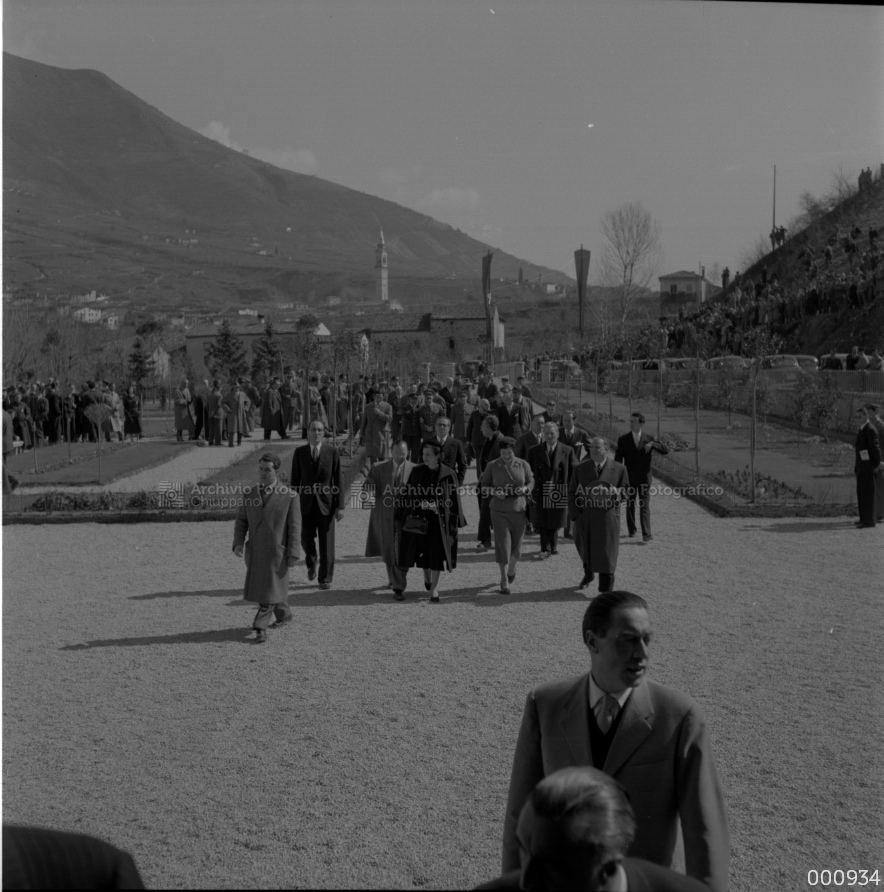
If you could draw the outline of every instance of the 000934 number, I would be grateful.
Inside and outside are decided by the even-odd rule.
[[[872,870],[854,869],[843,870],[839,869],[833,870],[823,869],[825,870],[809,870],[807,876],[808,885],[812,887],[820,886],[829,887],[880,885],[879,869]]]

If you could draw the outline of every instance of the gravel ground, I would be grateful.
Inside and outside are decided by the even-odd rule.
[[[338,527],[334,590],[321,593],[299,564],[290,597],[296,621],[259,647],[247,638],[254,609],[240,598],[244,566],[231,553],[232,523],[4,527],[4,819],[96,833],[132,851],[149,887],[322,887],[467,888],[496,875],[510,763],[526,691],[535,683],[586,671],[589,662],[578,631],[587,598],[574,587],[581,574],[573,545],[565,542],[559,557],[537,563],[538,539],[530,540],[510,598],[494,593],[498,573],[491,554],[475,554],[472,534],[463,538],[459,567],[441,586],[442,604],[431,605],[414,570],[406,603],[392,602],[380,561],[362,558],[368,512],[352,508]],[[882,678],[874,630],[881,628],[884,528],[856,531],[848,520],[719,520],[684,499],[657,497],[653,505],[655,541],[647,547],[624,539],[616,582],[649,598],[655,629],[652,677],[692,694],[704,707],[726,793],[733,840],[732,890],[805,889],[808,869],[882,867]],[[201,450],[194,457],[237,456],[238,450]],[[477,507],[467,498],[472,530]]]
[[[246,454],[266,446],[263,439],[244,439],[241,445],[230,448],[225,444],[220,447],[207,447],[189,449],[182,455],[154,467],[115,480],[108,484],[91,486],[88,491],[100,492],[104,491],[123,492],[156,491],[160,482],[165,481],[192,485],[237,461]],[[22,491],[26,494],[35,494],[51,491],[68,491],[64,485],[32,485],[22,484]],[[70,490],[80,492],[84,491],[81,486]],[[272,444],[275,449],[277,441],[272,440]]]

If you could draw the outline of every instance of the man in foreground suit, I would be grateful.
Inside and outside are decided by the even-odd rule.
[[[546,422],[543,426],[543,442],[529,450],[528,461],[534,476],[534,525],[540,535],[541,559],[558,554],[558,531],[567,524],[567,499],[572,470],[573,451],[558,440],[558,423]]]
[[[266,642],[268,627],[278,628],[292,621],[292,613],[287,602],[290,569],[294,566],[300,555],[299,539],[301,526],[301,516],[298,504],[298,496],[278,489],[277,474],[281,461],[277,453],[264,452],[259,459],[259,486],[253,489],[246,488],[243,493],[243,503],[238,509],[234,532],[233,551],[236,556],[245,558],[247,570],[243,598],[260,606],[252,624],[258,644]],[[276,619],[271,627],[271,618]]]
[[[46,889],[145,889],[144,885],[131,855],[100,839],[87,835],[44,828],[4,825],[2,832],[2,874],[4,890]]]
[[[645,418],[641,412],[633,412],[630,419],[631,432],[619,437],[614,461],[625,465],[630,484],[630,488],[627,497],[626,518],[629,537],[634,537],[636,533],[635,508],[639,504],[640,522],[644,543],[652,540],[650,521],[649,494],[651,479],[651,460],[653,451],[666,455],[669,450],[664,444],[643,431]]]
[[[624,856],[635,836],[636,824],[634,812],[621,786],[606,774],[592,767],[572,767],[559,770],[539,782],[522,809],[516,832],[520,850],[521,867],[477,889],[496,889],[591,890],[595,892],[708,892],[708,887],[699,881],[648,861]]]
[[[646,679],[651,631],[646,602],[636,594],[614,590],[595,597],[585,612],[582,626],[583,640],[590,653],[591,671],[579,677],[537,686],[528,695],[515,752],[504,825],[502,866],[504,874],[520,866],[516,829],[520,811],[537,782],[561,768],[588,765],[599,768],[619,782],[629,796],[639,825],[628,855],[680,870],[709,885],[714,892],[727,892],[730,843],[723,796],[701,707],[689,697],[676,690]],[[677,844],[681,824],[683,852]]]
[[[341,501],[341,472],[339,455],[334,446],[323,442],[325,426],[321,420],[313,419],[308,430],[308,443],[297,448],[294,452],[290,482],[291,487],[299,496],[302,520],[301,541],[310,580],[317,579],[317,555],[316,538],[319,544],[319,557],[318,572],[320,589],[330,589],[333,578],[335,551],[335,522],[342,518]]]

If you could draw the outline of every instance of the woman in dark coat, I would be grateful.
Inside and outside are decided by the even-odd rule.
[[[134,385],[130,385],[126,393],[123,397],[124,425],[124,436],[131,436],[134,444],[136,434],[139,440],[142,435],[141,421],[142,403],[140,396],[137,393]]]
[[[33,421],[28,405],[17,396],[12,399],[12,408],[11,412],[13,421],[13,429],[15,436],[22,440],[23,444],[22,448],[27,449],[31,448],[33,442],[32,431]]]
[[[403,531],[400,538],[399,565],[404,569],[415,566],[424,569],[425,587],[431,593],[430,602],[439,602],[438,585],[441,570],[446,569],[451,573],[456,565],[458,529],[466,524],[458,492],[457,473],[440,462],[441,445],[434,439],[422,443],[423,463],[413,469],[408,481],[406,494],[401,507],[397,509],[397,519],[404,525],[408,514],[428,520],[427,534],[423,535]]]

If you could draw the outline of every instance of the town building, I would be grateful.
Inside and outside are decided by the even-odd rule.
[[[712,299],[721,289],[699,273],[682,270],[677,272],[659,277],[661,305],[661,315],[671,315],[677,313],[679,309],[687,310]]]

